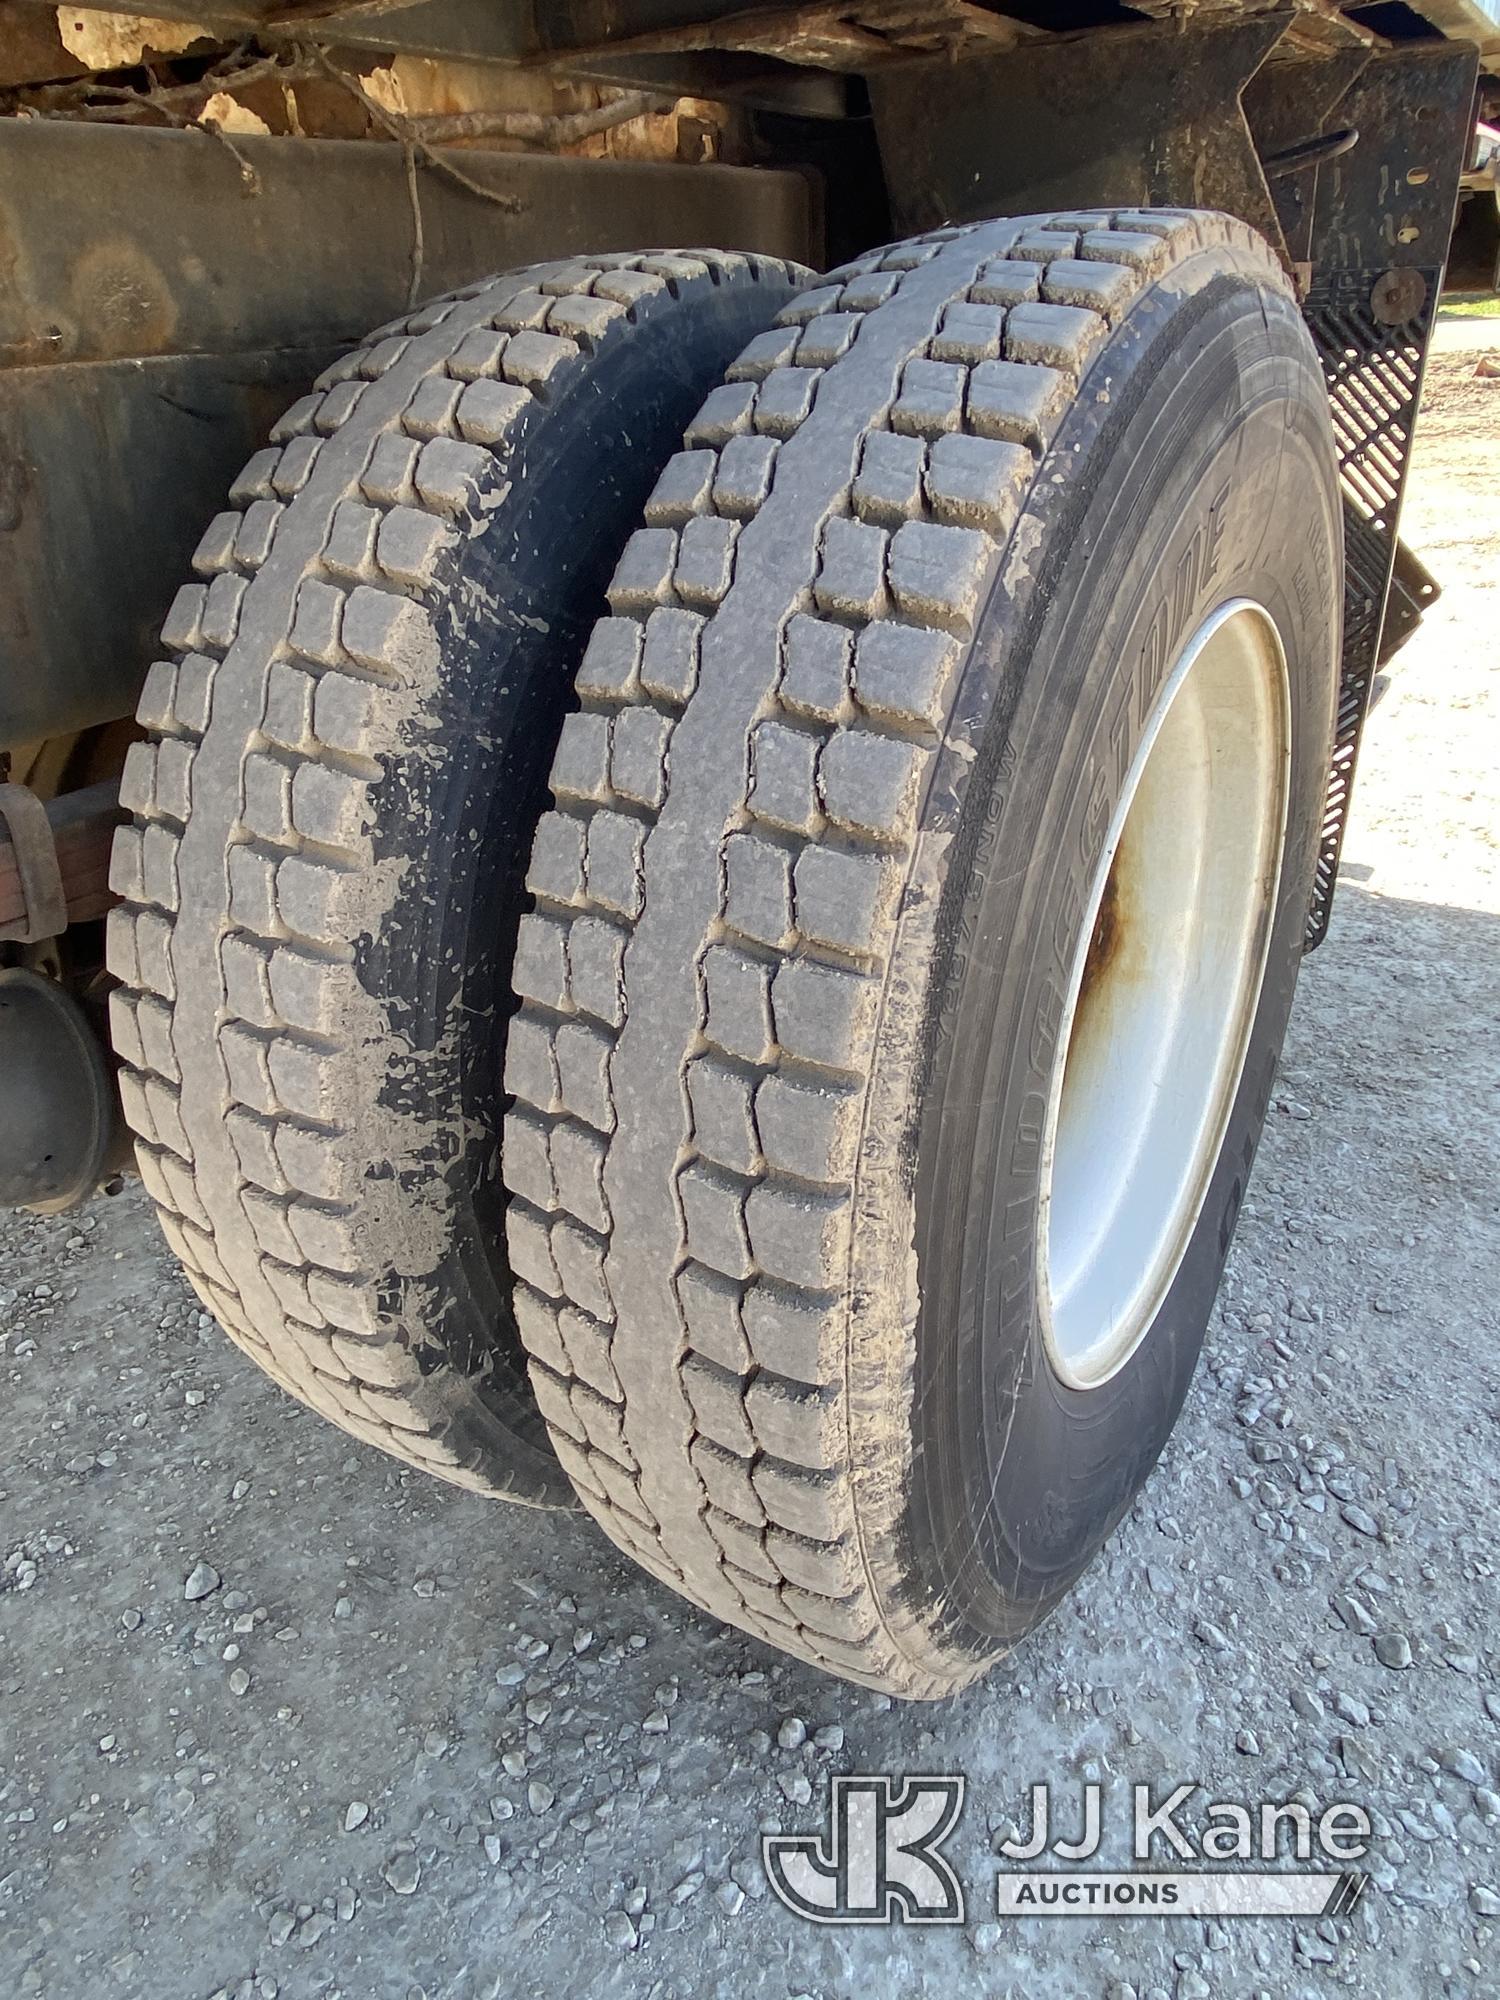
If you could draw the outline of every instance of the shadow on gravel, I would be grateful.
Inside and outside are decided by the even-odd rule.
[[[1068,1606],[984,1685],[940,1707],[903,1709],[823,1678],[701,1618],[617,1557],[587,1521],[508,1510],[441,1488],[345,1439],[284,1398],[200,1316],[133,1191],[78,1217],[0,1223],[1,1586],[0,1991],[17,1995],[466,2000],[533,1993],[763,1995],[921,1990],[1104,1995],[1113,1977],[1180,1995],[1469,1992],[1500,1818],[1492,1615],[1500,1235],[1496,1219],[1497,917],[1388,899],[1345,882],[1328,946],[1307,965],[1269,1127],[1200,1374],[1179,1432],[1144,1496]],[[1030,1784],[1048,1780],[1069,1833],[1082,1781],[1106,1785],[1106,1858],[1120,1855],[1132,1783],[1201,1782],[1214,1797],[1357,1799],[1377,1815],[1372,1887],[1351,1920],[1319,1928],[1280,1923],[989,1923],[995,1840],[1028,1821]],[[963,1772],[968,1804],[948,1851],[969,1891],[969,1924],[959,1932],[819,1931],[768,1900],[757,1856],[762,1829],[816,1830],[833,1770]],[[184,1580],[203,1562],[218,1581],[189,1603]]]

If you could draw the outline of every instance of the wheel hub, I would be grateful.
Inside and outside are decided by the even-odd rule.
[[[1284,848],[1290,727],[1285,659],[1276,629],[1260,605],[1238,599],[1215,610],[1192,635],[1159,692],[1125,783],[1093,882],[1061,1030],[1043,1137],[1039,1296],[1045,1344],[1054,1373],[1075,1390],[1095,1388],[1127,1363],[1150,1327],[1182,1260],[1206,1197],[1242,1073],[1262,980]]]

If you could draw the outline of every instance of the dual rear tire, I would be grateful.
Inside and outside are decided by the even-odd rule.
[[[176,664],[172,691],[206,671],[238,693],[212,706],[232,798],[163,819],[160,762],[212,760],[158,679],[121,886],[164,824],[195,899],[170,909],[135,891],[120,921],[121,1035],[146,1174],[204,1296],[260,1359],[350,1428],[484,1490],[547,1500],[567,1481],[618,1545],[709,1611],[831,1671],[907,1697],[948,1694],[979,1674],[1061,1599],[1142,1485],[1182,1405],[1228,1250],[1291,1001],[1323,805],[1336,678],[1340,516],[1325,391],[1294,300],[1264,244],[1225,217],[1154,212],[1048,216],[945,232],[877,254],[794,295],[787,272],[738,263],[686,409],[609,447],[608,509],[580,508],[574,478],[518,458],[505,483],[466,461],[469,520],[431,617],[434,573],[373,585],[393,634],[415,600],[427,624],[350,656],[351,570],[339,652],[309,657],[287,612],[250,662],[243,627],[207,668]],[[313,701],[306,735],[272,741],[289,819],[246,821],[272,680],[288,649]],[[388,705],[381,735],[332,744],[317,780],[321,685],[353,660]],[[338,923],[308,929],[303,887],[316,869],[362,884]],[[246,951],[268,1000],[227,1053],[223,1009]],[[266,846],[272,903],[235,905],[239,874]],[[564,580],[563,522],[588,526],[584,582]],[[313,1108],[275,1093],[316,1058],[327,1081]],[[505,1254],[493,1168],[503,1049]],[[229,1097],[259,1049],[273,1097]],[[175,994],[142,976],[166,927]],[[490,556],[527,519],[532,568]],[[170,1040],[182,1083],[147,1058],[147,1024]],[[270,1125],[271,1182],[236,1134]],[[307,1136],[338,1173],[309,1188]],[[176,621],[217,616],[215,579]],[[602,619],[579,617],[618,555]],[[303,1016],[314,960],[325,1012]]]

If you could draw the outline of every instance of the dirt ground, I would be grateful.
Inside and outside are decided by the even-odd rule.
[[[798,1668],[699,1617],[619,1559],[588,1523],[493,1508],[404,1471],[295,1407],[220,1337],[176,1273],[137,1189],[61,1220],[5,1219],[0,1243],[0,1994],[157,2000],[484,2000],[484,1996],[964,1994],[1198,2000],[1220,1995],[1500,1995],[1500,1649],[1496,1560],[1500,1313],[1496,1090],[1500,915],[1495,768],[1500,745],[1500,389],[1459,352],[1435,359],[1405,529],[1445,590],[1372,715],[1331,941],[1306,967],[1276,1104],[1201,1371],[1179,1432],[1135,1511],[1064,1611],[988,1682],[946,1706],[901,1709]],[[1213,1798],[1359,1800],[1374,1818],[1370,1886],[1349,1921],[993,1920],[993,1850],[1040,1779],[1069,1788],[1091,1777],[1128,1804],[1131,1783],[1199,1780]],[[761,1829],[817,1830],[833,1770],[965,1773],[966,1813],[947,1850],[970,1894],[963,1929],[819,1929],[769,1898],[757,1856]]]

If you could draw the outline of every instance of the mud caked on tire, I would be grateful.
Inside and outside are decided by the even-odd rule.
[[[709,395],[621,559],[559,743],[515,961],[505,1162],[519,1322],[556,1448],[590,1510],[621,1547],[710,1612],[825,1668],[903,1696],[940,1696],[969,1682],[1061,1599],[1140,1489],[1181,1408],[1227,1253],[1292,999],[1323,803],[1335,689],[1341,522],[1326,395],[1290,286],[1262,240],[1224,216],[1163,211],[1060,214],[947,231],[873,255],[799,296]]]
[[[503,1034],[525,859],[578,655],[613,565],[653,481],[707,388],[806,276],[770,259],[697,252],[599,257],[538,266],[468,288],[389,326],[330,368],[245,469],[197,549],[197,581],[178,592],[139,706],[148,738],[130,749],[121,794],[134,819],[116,837],[110,936],[113,1029],[142,1176],[197,1291],[228,1332],[285,1387],[353,1433],[464,1486],[529,1501],[570,1500],[530,1394],[511,1312],[498,1162]]]

